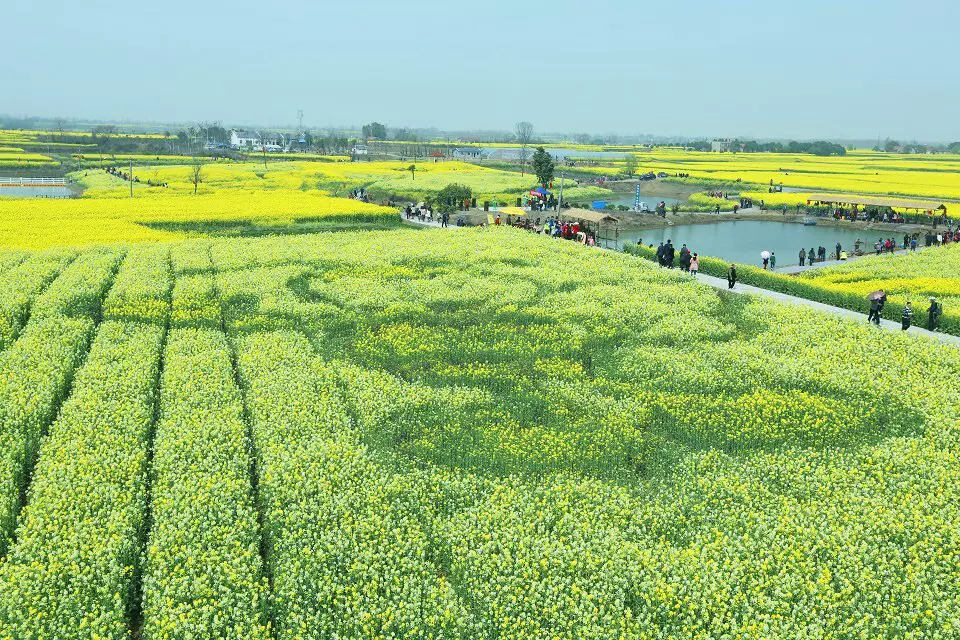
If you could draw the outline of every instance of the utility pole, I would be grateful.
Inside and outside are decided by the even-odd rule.
[[[558,202],[557,211],[558,217],[561,213],[563,192],[564,173],[561,168],[560,186]]]
[[[302,124],[304,112],[301,108],[299,111],[298,109],[298,135],[302,133],[303,131],[303,126]]]
[[[131,159],[130,164],[129,178],[130,186],[130,197],[133,198],[133,162]]]

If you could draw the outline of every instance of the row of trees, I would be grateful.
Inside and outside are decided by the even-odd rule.
[[[801,142],[795,141],[790,141],[785,144],[777,141],[771,142],[759,142],[752,140],[744,140],[734,139],[731,144],[731,148],[734,152],[755,153],[763,152],[809,154],[821,156],[845,156],[848,150],[842,145],[826,141]],[[679,146],[698,151],[712,151],[712,143],[708,140],[701,140],[692,142],[680,143],[665,146]]]
[[[902,143],[896,140],[888,139],[881,145],[879,144],[872,148],[876,151],[884,151],[890,153],[917,154],[918,153],[960,153],[960,141],[944,145],[930,145],[913,142],[909,143]]]

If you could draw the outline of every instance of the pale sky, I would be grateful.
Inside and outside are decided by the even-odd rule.
[[[4,3],[0,18],[6,62],[0,80],[0,114],[172,122],[221,121],[225,124],[295,124],[297,109],[304,109],[307,127],[357,125],[376,120],[392,126],[512,130],[515,122],[529,119],[539,131],[670,135],[872,139],[878,136],[921,141],[960,141],[960,49],[958,43],[960,4],[954,0],[695,0],[623,1],[523,0],[330,1],[326,0],[121,2],[45,0]]]

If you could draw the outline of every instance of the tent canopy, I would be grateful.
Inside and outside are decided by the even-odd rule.
[[[829,204],[871,206],[918,210],[938,210],[947,211],[946,203],[936,201],[895,198],[833,193],[811,193],[808,197],[808,202],[821,202]]]
[[[529,213],[522,208],[518,207],[503,207],[497,212],[503,215],[514,216],[525,216]]]
[[[618,219],[608,214],[602,212],[576,208],[566,209],[561,212],[559,217],[563,220],[578,220],[596,223],[607,222],[617,223]]]

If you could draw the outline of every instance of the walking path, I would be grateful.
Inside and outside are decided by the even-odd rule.
[[[862,313],[828,305],[807,299],[793,296],[774,291],[740,283],[737,283],[732,291],[739,294],[747,294],[763,296],[780,302],[809,308],[865,323],[867,317]],[[919,326],[914,325],[906,332],[915,335],[921,335],[938,340],[943,343],[960,346],[960,336],[956,336],[937,332],[931,332]],[[696,278],[697,282],[702,282],[720,290],[728,290],[728,282],[724,279],[703,274],[699,274]],[[881,328],[889,330],[902,331],[900,323],[885,319],[881,319]],[[921,313],[914,319],[925,321],[925,314]]]
[[[439,221],[422,221],[414,218],[412,219],[407,219],[401,213],[401,222],[414,226],[419,226],[433,228],[444,228]],[[445,228],[459,228],[455,225],[449,225]]]

